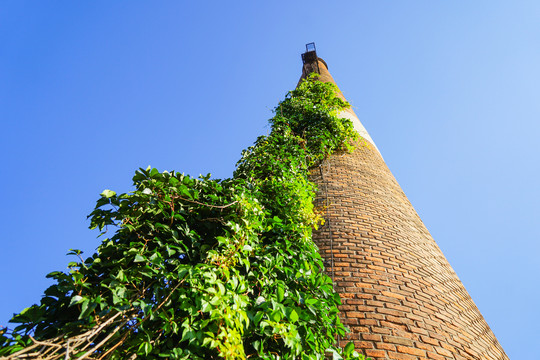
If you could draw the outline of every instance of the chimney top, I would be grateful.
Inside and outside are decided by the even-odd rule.
[[[319,71],[317,61],[318,57],[316,51],[315,43],[311,41],[311,43],[306,44],[306,52],[302,54],[301,55],[304,66],[309,65],[315,65],[315,68],[311,70],[316,72],[319,73]]]
[[[319,61],[323,63],[327,70],[328,66],[325,61],[317,56],[316,48],[314,42],[306,44],[306,52],[301,54],[303,65],[303,71],[306,76],[310,73],[315,72],[321,74],[319,66]]]

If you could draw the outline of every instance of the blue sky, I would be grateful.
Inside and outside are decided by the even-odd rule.
[[[0,325],[6,325],[12,314],[38,301],[48,284],[46,273],[66,268],[68,248],[80,248],[90,255],[99,244],[86,219],[103,188],[129,192],[134,170],[151,165],[162,170],[175,170],[193,175],[211,173],[218,178],[230,177],[241,152],[261,134],[267,133],[271,110],[298,81],[304,44],[315,40],[319,55],[326,60],[334,78],[371,135],[396,178],[471,295],[510,358],[527,359],[537,358],[540,293],[539,228],[540,178],[540,3],[536,1],[357,1],[235,2],[141,1],[43,2],[4,0],[0,5],[0,152],[2,160],[0,224],[1,264]]]

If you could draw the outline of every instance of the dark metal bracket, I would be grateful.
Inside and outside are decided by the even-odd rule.
[[[318,57],[316,51],[315,43],[314,42],[306,44],[306,52],[301,55],[303,64],[304,74],[307,75],[313,72],[320,74],[320,71],[318,61]]]

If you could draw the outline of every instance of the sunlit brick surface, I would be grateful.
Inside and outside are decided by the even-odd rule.
[[[351,339],[367,355],[375,359],[507,359],[506,355],[474,303],[418,216],[379,154],[372,146],[363,144],[352,153],[336,154],[312,171],[312,178],[319,186],[317,206],[325,211],[326,224],[313,235],[326,264],[328,274],[333,276],[336,290],[342,297],[341,319],[351,330],[346,339],[342,339],[342,346]]]
[[[327,220],[324,226],[314,233],[314,238],[325,261],[326,271],[333,277],[335,289],[342,297],[341,319],[352,330],[345,339],[340,339],[342,347],[351,340],[367,355],[375,359],[437,359],[508,359],[494,335],[453,270],[432,238],[369,138],[367,142],[363,141],[353,153],[341,153],[333,155],[318,167],[313,169],[311,178],[318,186],[317,207],[323,211]],[[335,83],[324,64],[319,60],[320,80]],[[303,77],[307,73],[304,66]]]

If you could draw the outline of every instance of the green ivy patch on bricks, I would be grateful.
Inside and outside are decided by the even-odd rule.
[[[84,260],[78,250],[71,251],[80,260],[69,263],[67,272],[57,271],[47,275],[56,282],[46,290],[40,304],[31,306],[13,317],[12,322],[20,324],[12,331],[0,330],[0,357],[15,358],[22,355],[44,359],[133,359],[137,357],[147,359],[322,359],[331,352],[335,358],[364,358],[355,352],[352,342],[342,350],[337,348],[335,339],[347,331],[338,318],[339,295],[333,291],[331,279],[323,273],[323,262],[312,239],[312,230],[323,221],[314,209],[315,185],[308,180],[309,169],[338,149],[349,149],[358,136],[349,120],[338,118],[337,113],[350,105],[337,97],[335,85],[319,82],[313,74],[278,105],[270,122],[272,129],[270,135],[259,137],[253,146],[244,151],[232,179],[213,180],[208,176],[195,178],[175,172],[161,172],[153,168],[139,169],[133,178],[135,190],[124,195],[105,189],[89,217],[92,229],[99,229],[102,237],[114,230],[113,237],[103,239],[95,254]]]

